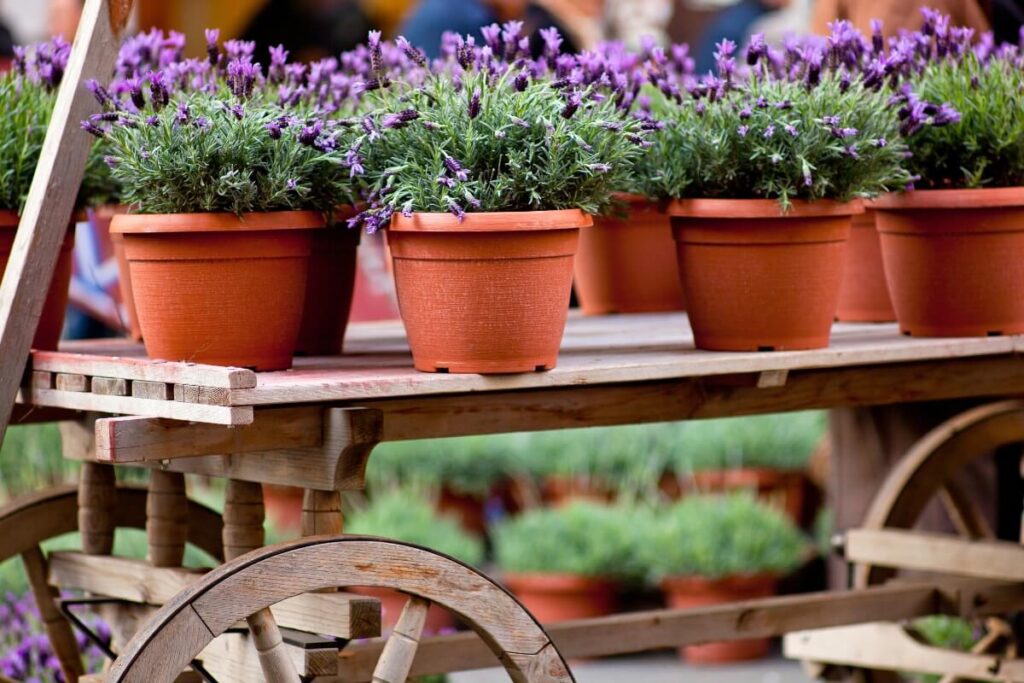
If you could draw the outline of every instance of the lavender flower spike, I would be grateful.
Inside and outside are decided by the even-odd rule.
[[[205,34],[207,50],[207,53],[210,64],[214,65],[218,64],[220,57],[220,53],[218,45],[220,37],[220,29],[206,29]]]
[[[480,114],[481,108],[481,92],[479,86],[473,92],[468,104],[468,115],[470,119],[475,119]]]

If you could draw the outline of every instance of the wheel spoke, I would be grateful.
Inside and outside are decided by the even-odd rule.
[[[406,604],[394,629],[383,650],[373,675],[373,683],[405,683],[409,676],[430,607],[430,601],[413,595]]]
[[[973,540],[988,539],[995,539],[995,535],[988,521],[975,502],[959,483],[951,479],[946,482],[943,488],[939,493],[940,500],[945,511],[959,534]]]

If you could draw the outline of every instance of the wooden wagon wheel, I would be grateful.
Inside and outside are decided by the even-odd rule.
[[[569,682],[574,680],[565,662],[540,625],[510,594],[493,581],[467,565],[424,548],[385,539],[354,536],[322,536],[261,548],[215,569],[163,607],[129,643],[112,668],[106,680],[129,683],[160,683],[172,680],[213,639],[249,615],[299,594],[342,586],[361,586],[397,589],[411,596],[385,646],[373,675],[373,683],[405,683],[411,669],[430,603],[437,603],[463,618],[489,646],[514,681],[525,683]]]
[[[878,491],[861,526],[867,529],[912,528],[933,499],[940,500],[950,519],[960,535],[973,539],[995,538],[995,534],[976,504],[957,482],[956,476],[973,462],[990,455],[1002,447],[1024,443],[1024,401],[1011,400],[994,403],[969,410],[943,423],[921,438],[893,468]],[[882,583],[894,574],[893,570],[859,563],[853,567],[853,583],[858,589]],[[900,680],[887,672],[861,672],[861,680],[877,683]]]
[[[47,584],[47,560],[40,546],[42,542],[78,530],[78,487],[71,485],[56,488],[11,502],[0,508],[0,562],[21,556],[44,625],[66,680],[76,680],[83,672],[80,654],[70,625],[54,604],[59,592]],[[220,534],[221,519],[219,514],[195,502],[188,502],[188,541],[218,560],[223,558],[223,547]],[[119,485],[112,513],[114,528],[146,529],[147,489]]]

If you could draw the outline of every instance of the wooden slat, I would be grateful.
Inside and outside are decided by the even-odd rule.
[[[57,373],[55,376],[54,388],[58,391],[71,392],[90,392],[90,384],[89,377],[83,375],[62,373]]]
[[[122,378],[102,377],[91,377],[91,391],[96,394],[119,396],[127,396],[130,392],[130,381]]]
[[[200,657],[204,667],[219,683],[247,683],[264,680],[263,672],[250,637],[246,634],[230,633],[219,637],[204,649]],[[286,643],[286,652],[300,675],[307,678],[335,674],[337,667],[337,649],[303,649]]]
[[[878,619],[899,620],[944,613],[972,616],[979,613],[994,613],[1024,605],[1024,585],[984,582],[952,582],[899,584],[852,591],[833,591],[755,600],[686,610],[662,610],[622,614],[602,618],[549,624],[546,630],[563,656],[569,659],[631,653],[707,642],[777,636],[792,631],[811,627],[843,625]],[[412,677],[496,666],[496,657],[475,633],[464,632],[455,635],[426,638],[420,644],[411,672]],[[352,644],[339,654],[339,677],[325,679],[319,683],[369,681],[384,644],[380,639],[368,642]]]
[[[99,595],[157,606],[165,604],[205,574],[204,570],[152,566],[144,561],[118,557],[96,557],[74,552],[51,553],[49,565],[49,580],[51,584],[65,588],[75,588]],[[375,598],[340,592],[330,593],[302,594],[282,601],[270,609],[281,627],[346,639],[375,637],[380,635],[380,603]]]
[[[287,408],[259,411],[250,425],[232,427],[164,420],[158,418],[130,417],[99,419],[96,424],[96,459],[120,463],[164,460],[205,455],[245,453],[278,449],[314,447],[321,445],[323,437],[323,414],[320,408]]]
[[[61,243],[70,220],[92,140],[80,127],[80,122],[96,110],[98,105],[82,83],[93,78],[105,82],[109,78],[132,5],[132,0],[87,0],[83,8],[75,40],[56,100],[21,220],[0,286],[0,393],[0,442],[5,434],[36,328],[53,275]]]
[[[137,398],[124,396],[108,396],[90,393],[77,393],[54,390],[30,389],[22,391],[21,401],[35,405],[87,411],[157,417],[171,419],[227,425],[241,425],[250,424],[253,419],[253,408],[244,406],[226,407]]]
[[[53,352],[36,351],[32,355],[32,370],[119,378],[176,384],[185,384],[233,389],[256,387],[256,375],[252,370],[181,362],[175,362],[109,355],[85,355],[61,351]]]
[[[847,532],[845,538],[845,556],[850,562],[962,576],[1010,581],[1024,581],[1024,546],[1011,542],[988,540],[967,540],[947,535],[922,533],[914,531],[855,529]]]
[[[164,382],[141,380],[132,380],[132,396],[138,398],[160,400],[173,400],[173,385]]]

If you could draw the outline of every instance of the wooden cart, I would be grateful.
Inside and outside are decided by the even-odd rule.
[[[704,609],[643,612],[541,627],[503,587],[470,567],[425,549],[384,539],[344,536],[339,491],[361,489],[368,456],[381,441],[705,418],[816,408],[854,408],[947,399],[1005,399],[1024,390],[1023,337],[929,340],[901,338],[894,326],[837,326],[830,349],[802,352],[727,354],[694,351],[684,315],[652,315],[570,320],[558,369],[544,373],[497,377],[416,373],[398,324],[353,325],[345,357],[299,359],[291,371],[270,373],[146,359],[142,347],[125,341],[70,343],[57,352],[27,353],[60,234],[70,212],[85,143],[73,134],[89,106],[74,84],[104,72],[130,1],[90,0],[0,297],[0,426],[25,421],[63,420],[65,456],[83,461],[80,485],[48,491],[0,509],[0,561],[20,555],[67,679],[84,679],[62,588],[80,589],[114,626],[116,662],[93,680],[155,682],[176,680],[367,681],[401,683],[412,675],[503,665],[514,681],[573,681],[565,659],[631,652],[702,642],[785,634],[790,656],[851,667],[862,680],[883,681],[893,669],[933,672],[952,680],[1024,681],[1024,661],[1013,659],[1012,633],[997,620],[973,654],[928,649],[909,636],[900,621],[934,613],[986,618],[1017,612],[1024,603],[1024,548],[994,539],[980,507],[957,482],[958,471],[1004,446],[1024,443],[1024,401],[984,402],[927,432],[896,465],[879,490],[861,529],[846,532],[841,548],[855,568],[852,590],[769,599]],[[305,488],[302,540],[263,548],[263,483]],[[395,630],[382,640],[377,601],[337,590],[346,586],[389,587],[410,595]],[[185,498],[184,473],[224,478],[228,483],[223,516]],[[933,497],[942,501],[963,538],[908,532]],[[473,631],[422,639],[426,612],[433,603],[457,613]],[[147,562],[111,555],[116,528],[145,528],[150,546]],[[181,568],[186,542],[226,563],[206,573]],[[44,554],[42,541],[74,530],[81,531],[82,551]],[[114,467],[149,468],[148,491],[115,484]],[[888,581],[897,569],[915,570],[917,578]],[[845,448],[868,446],[847,438]]]

